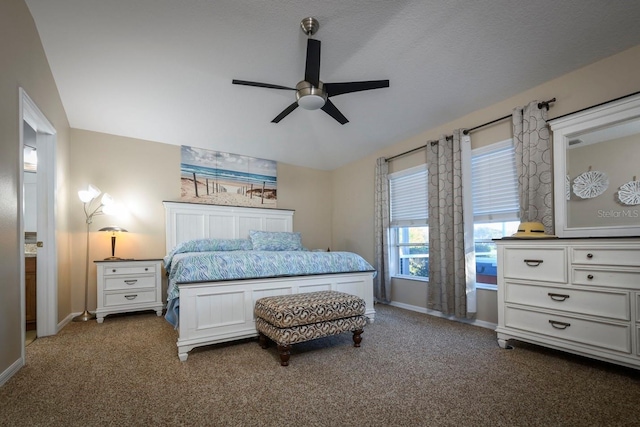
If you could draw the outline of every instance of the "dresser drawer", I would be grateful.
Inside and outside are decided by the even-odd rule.
[[[104,267],[104,276],[125,275],[136,275],[149,273],[150,274],[155,274],[156,270],[154,265],[139,265],[135,266],[122,266]]]
[[[143,303],[156,302],[156,294],[155,290],[136,290],[130,292],[108,293],[104,295],[104,304],[106,307],[115,306],[119,306],[134,305]]]
[[[120,276],[118,277],[107,277],[104,281],[104,290],[120,290],[129,289],[150,288],[154,288],[156,285],[156,280],[155,276]]]
[[[634,270],[606,269],[604,268],[600,269],[592,268],[572,267],[573,284],[579,285],[618,288],[640,289],[640,270]]]
[[[626,321],[630,321],[630,296],[628,292],[613,292],[582,290],[567,288],[558,288],[542,286],[522,284],[507,283],[505,287],[505,302],[510,303],[563,311],[567,312],[608,318]]]
[[[604,265],[627,266],[640,266],[640,249],[634,248],[595,248],[583,248],[577,247],[572,249],[572,263],[581,264],[595,264]]]
[[[616,324],[576,318],[572,317],[533,311],[510,307],[505,308],[505,327],[531,332],[565,340],[603,348],[629,354],[631,353],[631,326],[627,324]]]
[[[565,247],[544,247],[528,248],[506,247],[504,250],[504,277],[513,279],[542,281],[560,283],[567,283],[567,253]]]

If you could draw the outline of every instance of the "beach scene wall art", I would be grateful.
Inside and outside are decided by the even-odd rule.
[[[268,160],[204,149],[182,145],[181,150],[181,201],[186,202],[248,207],[277,208],[277,161]]]

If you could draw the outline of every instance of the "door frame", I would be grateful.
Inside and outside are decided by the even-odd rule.
[[[37,289],[36,293],[37,315],[37,336],[41,337],[51,335],[55,335],[58,331],[58,269],[56,231],[56,163],[57,131],[29,96],[23,88],[19,88],[19,113],[20,171],[23,167],[23,150],[24,144],[23,125],[24,121],[36,131],[36,141],[38,157],[37,178],[37,240],[42,243],[42,247],[37,247]],[[20,260],[22,328],[23,342],[26,334],[25,318],[25,275],[24,252],[24,217],[23,210],[19,208],[20,240]],[[21,172],[19,180],[19,206],[23,206],[23,173]]]

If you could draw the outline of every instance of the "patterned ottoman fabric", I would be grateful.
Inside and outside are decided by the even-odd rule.
[[[336,291],[320,291],[316,292],[262,298],[256,301],[254,310],[256,318],[261,318],[277,328],[288,328],[333,320],[360,316],[365,313],[365,304],[364,300],[356,296]]]
[[[270,323],[259,317],[256,320],[256,329],[263,334],[279,345],[290,345],[328,336],[340,334],[344,332],[360,330],[367,324],[367,317],[363,315],[325,321],[316,323],[282,328],[276,327]]]

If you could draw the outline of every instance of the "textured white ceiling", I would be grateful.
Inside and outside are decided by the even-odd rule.
[[[33,16],[72,127],[178,145],[188,145],[286,162],[290,164],[331,170],[407,138],[640,43],[640,1],[634,0],[444,0],[327,0],[26,0]],[[321,23],[315,38],[322,42],[320,79],[325,82],[390,79],[390,88],[342,95],[330,98],[350,122],[343,126],[322,111],[296,110],[276,125],[270,121],[295,100],[294,92],[232,85],[232,78],[293,87],[304,75],[306,39],[299,26],[301,19],[314,15]]]

